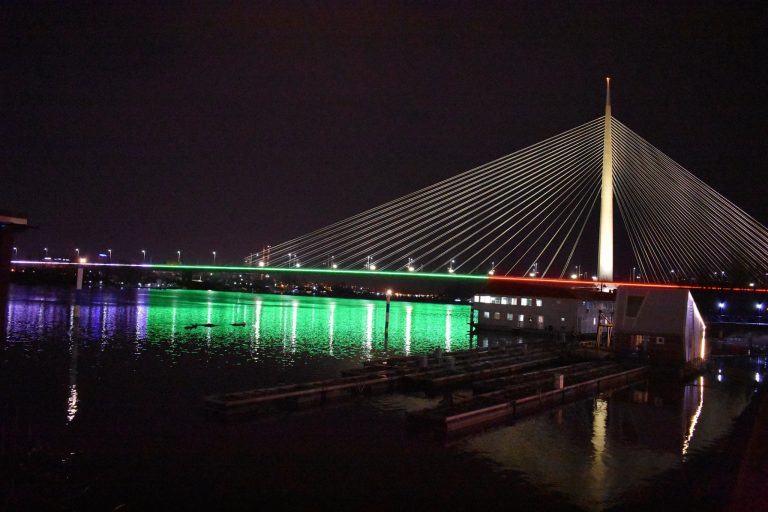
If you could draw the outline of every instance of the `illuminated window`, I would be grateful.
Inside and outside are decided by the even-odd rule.
[[[494,318],[495,320],[499,320],[500,318],[500,313],[498,312],[494,312]]]
[[[518,319],[518,321],[523,322],[525,321],[525,315],[523,314],[519,314]]]
[[[501,302],[500,298],[498,297],[493,297],[492,299],[492,303],[495,304],[500,304]]]
[[[512,305],[517,305],[518,303],[517,298],[513,297],[509,299],[509,304]]]
[[[565,322],[565,317],[561,317],[560,321],[563,322]]]
[[[489,296],[480,296],[480,302],[483,303],[491,303],[491,297]]]
[[[514,319],[514,314],[512,313],[507,313],[506,318],[509,321],[513,321]]]
[[[530,299],[526,298],[521,298],[520,301],[521,306],[529,306],[531,303]]]
[[[480,302],[480,297],[477,295],[475,295],[473,299],[474,302],[476,303]]]
[[[544,329],[544,319],[543,315],[538,315],[537,318],[537,328],[540,329]]]
[[[483,318],[488,319],[490,318],[490,313],[488,311],[484,311],[483,314]]]
[[[508,305],[509,301],[507,297],[502,297],[501,300],[501,304],[504,305]]]
[[[541,307],[543,304],[542,299],[537,299],[536,298],[535,303],[537,307]]]

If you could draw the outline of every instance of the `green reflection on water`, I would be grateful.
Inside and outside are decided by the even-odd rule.
[[[469,348],[468,330],[469,310],[468,305],[391,302],[389,336],[385,343],[384,333],[386,306],[385,300],[346,299],[300,296],[267,295],[181,290],[150,290],[148,294],[145,332],[147,341],[199,341],[222,348],[246,347],[255,358],[260,350],[280,350],[291,353],[331,356],[337,358],[362,357],[378,357],[384,354],[407,354],[431,351],[438,347],[448,351]],[[213,327],[184,328],[192,324],[217,324]],[[237,323],[245,323],[245,326],[232,326]]]

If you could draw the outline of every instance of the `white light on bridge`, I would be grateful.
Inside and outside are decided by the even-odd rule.
[[[263,261],[259,261],[258,264],[259,267],[263,267],[265,266],[265,262]]]

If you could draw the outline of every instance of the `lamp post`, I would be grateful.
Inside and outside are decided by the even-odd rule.
[[[216,263],[216,253],[217,255],[216,251],[212,251],[213,259],[213,264],[215,267]]]
[[[718,305],[720,315],[720,319],[721,323],[723,319],[723,310],[725,309],[726,305],[726,303],[724,302],[719,302]]]
[[[763,311],[764,305],[763,303],[757,303],[756,306],[756,308],[758,312],[758,323],[761,323],[762,311]]]
[[[49,257],[48,256],[48,248],[46,247],[44,247],[45,258]]]
[[[141,251],[143,260],[141,261],[146,262],[146,250],[142,249]]]
[[[79,248],[75,248],[76,255],[76,259],[79,260],[80,256],[80,253]]]
[[[110,249],[108,249],[109,259],[110,263],[112,260],[112,250]]]
[[[17,247],[13,247],[13,252],[14,258],[16,258],[18,254],[18,249]]]
[[[177,263],[181,264],[181,251],[179,250],[177,250]]]

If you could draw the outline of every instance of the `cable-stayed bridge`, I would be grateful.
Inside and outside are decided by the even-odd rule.
[[[611,115],[610,88],[607,90],[605,115],[528,147],[330,225],[246,256],[245,265],[268,268],[418,272],[569,279],[596,278],[603,282],[614,282],[614,204],[618,209],[617,238],[626,241],[629,258],[622,274],[625,280],[653,283],[764,285],[768,266],[768,229]]]

